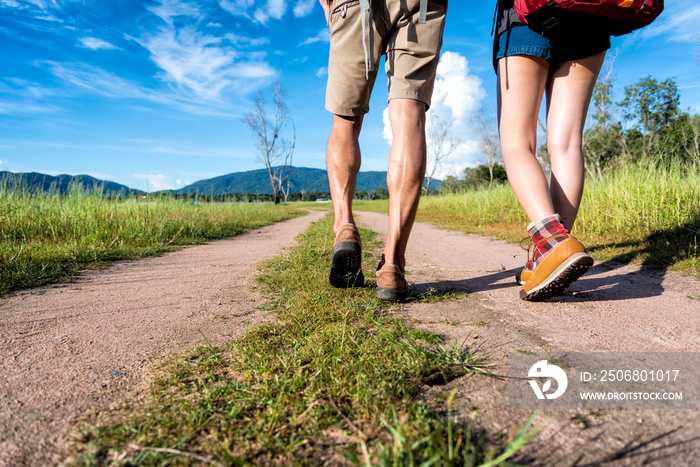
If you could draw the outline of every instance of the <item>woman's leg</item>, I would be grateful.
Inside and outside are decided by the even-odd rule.
[[[551,104],[549,110],[556,111],[548,115],[548,124],[557,116],[559,101],[564,95],[557,85],[548,85],[549,68],[547,62],[538,58],[522,56],[511,56],[500,60],[498,70],[498,91],[499,127],[504,160],[511,185],[520,203],[533,224],[528,227],[528,234],[534,243],[534,264],[528,266],[529,278],[525,280],[517,279],[523,285],[519,296],[526,300],[544,300],[560,293],[592,266],[593,261],[578,241],[570,237],[555,209],[545,174],[536,158],[536,142],[537,116],[545,86],[551,90]],[[566,117],[570,121],[579,121],[574,117]],[[585,119],[587,103],[582,113]],[[578,144],[580,153],[580,131]],[[580,192],[576,207],[580,201]]]
[[[498,60],[497,81],[498,115],[500,139],[504,162],[509,181],[517,198],[531,222],[536,222],[547,216],[554,214],[555,210],[550,197],[549,187],[545,173],[536,157],[537,145],[537,121],[540,106],[548,78],[549,66],[545,60],[537,57],[521,55],[513,55]]]
[[[604,51],[590,57],[572,62],[565,62],[556,69],[547,85],[547,143],[551,161],[551,174],[550,191],[553,208],[561,217],[564,225],[570,232],[573,227],[580,205],[584,184],[584,165],[582,149],[582,135],[593,90],[605,57]]]

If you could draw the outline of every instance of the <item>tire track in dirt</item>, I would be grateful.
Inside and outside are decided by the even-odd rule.
[[[271,318],[256,307],[261,298],[253,289],[257,265],[262,261],[282,254],[310,224],[324,216],[326,212],[313,212],[305,216],[254,230],[236,237],[137,261],[116,263],[105,270],[82,273],[76,282],[22,291],[0,299],[0,466],[55,465],[68,446],[72,423],[90,409],[105,407],[142,386],[152,364],[167,355],[204,343],[203,335],[212,343],[223,342],[243,333],[247,327]]]
[[[458,343],[466,342],[475,348],[496,373],[507,374],[506,353],[520,351],[542,352],[549,347],[556,352],[700,352],[700,300],[688,298],[700,295],[700,282],[695,278],[649,270],[637,265],[623,265],[610,262],[597,264],[561,296],[542,303],[520,301],[513,274],[525,263],[525,252],[516,245],[479,236],[441,230],[418,222],[412,232],[407,251],[407,278],[417,291],[454,289],[468,294],[466,301],[404,304],[393,312],[417,326],[436,333]],[[648,465],[669,466],[700,465],[700,410],[617,410],[597,411],[558,410],[541,413],[536,419],[540,422],[550,415],[555,417],[540,435],[524,449],[519,460],[529,465]],[[532,411],[507,409],[507,385],[505,380],[473,375],[460,378],[441,388],[429,388],[424,395],[429,401],[445,390],[457,390],[454,409],[457,421],[466,424],[474,414],[476,427],[490,432],[511,435],[526,422]],[[357,218],[361,224],[387,237],[388,216],[376,213],[358,213]]]

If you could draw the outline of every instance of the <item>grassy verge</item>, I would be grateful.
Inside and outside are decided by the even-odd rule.
[[[135,258],[157,254],[185,245],[199,244],[208,240],[233,236],[245,231],[299,215],[299,210],[288,206],[275,206],[271,204],[232,204],[194,203],[164,199],[146,201],[106,199],[100,193],[86,194],[74,189],[67,197],[34,195],[18,190],[0,188],[0,295],[16,289],[41,285],[67,279],[80,269],[98,266],[106,261]]]
[[[700,166],[690,169],[670,168],[627,167],[609,175],[602,181],[587,181],[581,208],[573,233],[582,241],[597,260],[614,260],[622,262],[640,262],[652,268],[669,268],[696,275],[700,274]],[[418,220],[431,223],[440,227],[471,233],[493,235],[516,243],[526,235],[525,230],[528,221],[514,196],[510,187],[506,185],[487,190],[473,191],[464,194],[424,197],[421,201],[418,213]],[[375,202],[375,209],[381,209],[381,204]]]
[[[212,463],[218,465],[316,465],[345,462],[360,465],[497,465],[513,455],[538,430],[527,423],[509,442],[496,446],[472,438],[469,427],[455,426],[450,412],[452,397],[446,393],[442,415],[431,411],[416,398],[426,380],[448,380],[469,371],[480,371],[478,358],[468,349],[445,345],[437,336],[412,328],[382,312],[385,305],[374,298],[372,289],[338,290],[327,285],[327,272],[333,241],[329,219],[316,223],[301,239],[301,245],[267,264],[260,281],[279,320],[256,328],[223,347],[204,346],[163,366],[149,396],[143,403],[128,404],[108,416],[113,421],[86,430],[79,441],[76,465],[151,465]],[[373,233],[362,231],[366,252],[373,251]],[[365,257],[364,271],[372,271],[373,258]]]

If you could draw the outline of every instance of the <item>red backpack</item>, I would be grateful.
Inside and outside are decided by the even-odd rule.
[[[626,34],[647,25],[660,15],[663,10],[664,4],[663,0],[515,0],[515,9],[520,19],[532,29],[547,35],[575,35],[594,31],[616,36]]]

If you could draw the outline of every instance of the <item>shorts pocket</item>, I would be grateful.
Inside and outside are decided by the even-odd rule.
[[[329,20],[329,25],[332,29],[334,23],[336,22],[338,18],[343,19],[347,18],[348,10],[351,8],[359,8],[360,0],[340,0],[336,2],[334,0],[332,7]]]

